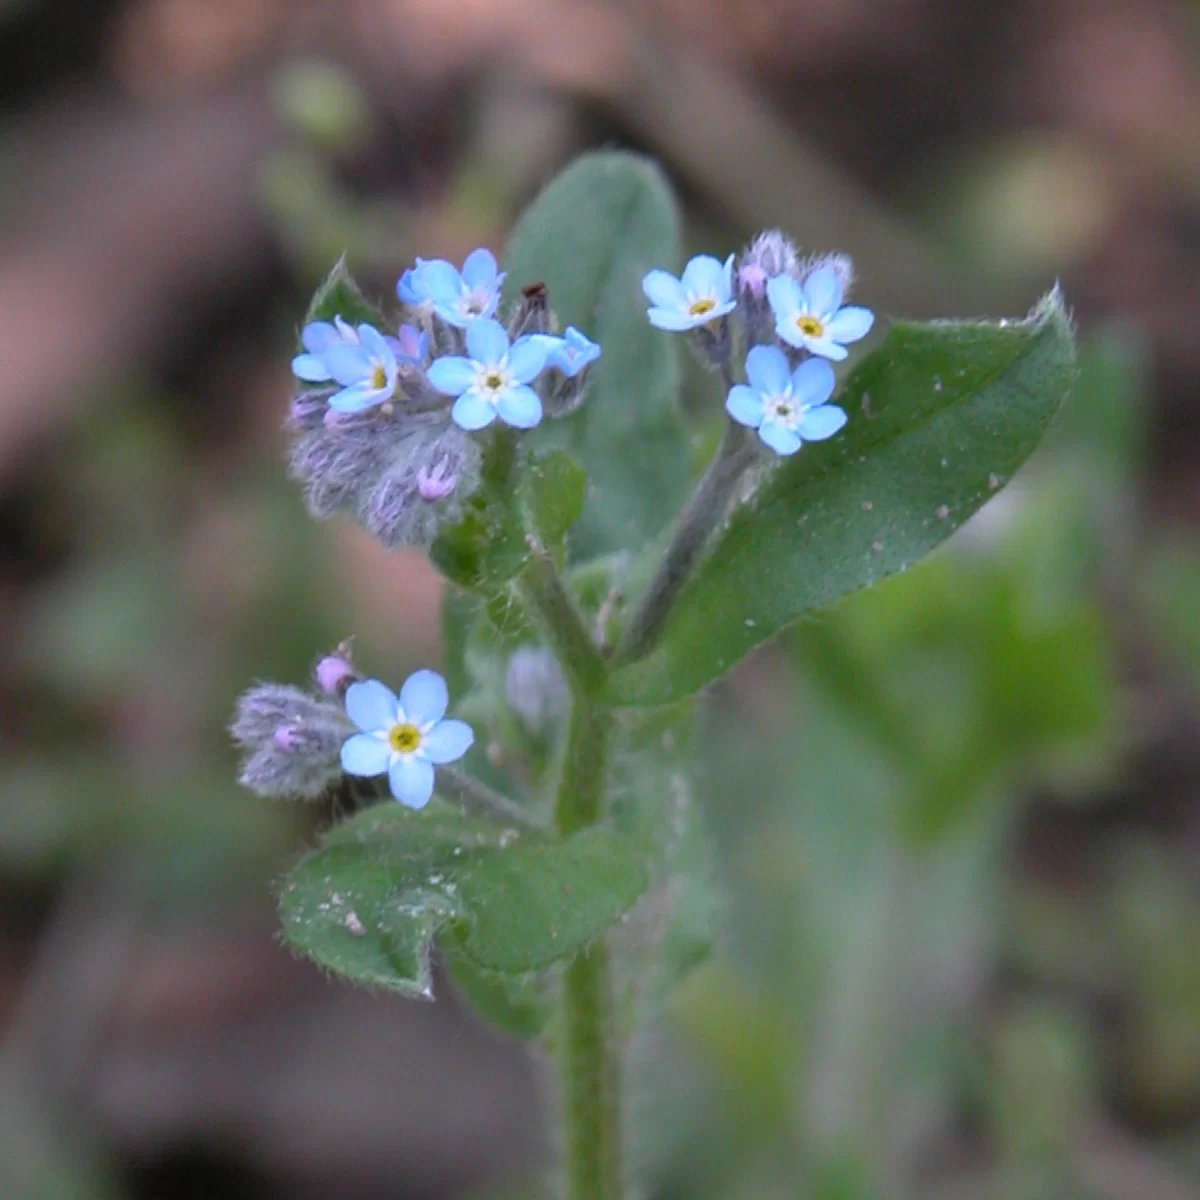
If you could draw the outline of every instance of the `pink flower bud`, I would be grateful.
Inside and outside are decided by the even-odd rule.
[[[273,738],[275,746],[280,750],[286,752],[293,750],[296,746],[295,727],[290,725],[281,725],[274,731]]]
[[[454,491],[458,483],[458,476],[451,471],[448,458],[444,456],[430,469],[423,467],[417,473],[417,488],[420,495],[425,501],[436,501],[446,498]]]
[[[315,671],[316,682],[319,688],[327,694],[340,697],[346,689],[358,676],[352,664],[345,658],[337,655],[330,655],[320,660]]]
[[[741,267],[738,273],[738,289],[740,293],[748,293],[760,301],[765,295],[768,276],[763,268],[755,264],[747,263]]]

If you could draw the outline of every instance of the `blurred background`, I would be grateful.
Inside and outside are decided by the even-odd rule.
[[[857,259],[860,302],[896,315],[1021,315],[1057,277],[1078,317],[1082,375],[1067,417],[1025,473],[929,563],[809,621],[743,666],[711,698],[697,795],[712,841],[708,882],[683,904],[696,921],[721,908],[718,940],[638,1038],[630,1069],[632,1156],[645,1196],[1176,1200],[1200,1194],[1200,588],[1200,338],[1200,7],[1191,0],[596,0],[0,0],[0,1191],[7,1198],[526,1196],[550,1148],[538,1069],[520,1044],[487,1030],[443,982],[436,1005],[369,996],[328,980],[278,947],[270,884],[323,818],[240,793],[225,728],[235,696],[254,678],[302,681],[318,654],[353,632],[358,660],[384,679],[439,660],[439,580],[419,558],[386,554],[351,523],[312,524],[282,464],[290,355],[307,296],[340,253],[380,297],[417,252],[459,260],[478,243],[500,248],[517,212],[557,168],[586,147],[623,145],[659,156],[685,201],[691,249],[730,252],[761,227],[784,226],[808,249],[844,248]],[[720,410],[698,375],[686,395],[701,446]]]

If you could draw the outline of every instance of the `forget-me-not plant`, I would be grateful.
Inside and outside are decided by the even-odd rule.
[[[428,371],[428,378],[434,388],[456,399],[451,412],[452,419],[460,428],[473,432],[487,427],[498,417],[508,425],[522,429],[534,428],[542,419],[542,402],[530,384],[542,371],[546,362],[546,350],[531,336],[520,337],[510,346],[508,334],[498,321],[486,318],[471,321],[466,328],[466,356],[447,356],[434,360]]]
[[[407,678],[398,696],[379,680],[371,679],[351,684],[345,695],[345,710],[359,731],[348,738],[341,747],[340,758],[343,769],[351,775],[371,777],[387,774],[392,795],[408,808],[422,809],[434,794],[434,766],[451,763],[462,757],[474,742],[474,732],[463,720],[444,719],[450,698],[444,678],[433,670],[419,670]]]
[[[807,359],[791,371],[786,355],[776,346],[756,346],[749,351],[746,362],[747,385],[736,385],[730,390],[725,409],[736,422],[756,430],[762,441],[778,454],[788,456],[799,450],[803,441],[825,440],[846,425],[847,417],[841,408],[828,403],[837,382],[829,362],[819,358]]]
[[[340,822],[291,871],[279,894],[286,942],[330,971],[404,995],[430,997],[433,941],[480,1008],[524,1037],[552,1027],[561,1058],[562,1182],[568,1200],[623,1200],[621,1055],[624,1015],[639,1009],[620,982],[652,976],[656,996],[668,987],[666,962],[644,972],[627,958],[630,914],[663,924],[637,953],[668,944],[674,907],[701,885],[703,836],[693,822],[686,722],[695,697],[753,650],[816,606],[906,567],[946,537],[1005,482],[1037,445],[1073,375],[1072,331],[1055,293],[1025,323],[903,323],[839,385],[832,365],[873,328],[871,310],[844,304],[853,271],[842,254],[802,259],[792,239],[777,229],[759,235],[736,257],[697,256],[672,275],[677,249],[678,214],[660,168],[629,153],[590,154],[552,183],[517,225],[501,270],[490,250],[475,250],[462,265],[420,257],[395,286],[409,326],[378,310],[339,264],[315,294],[293,366],[289,464],[314,516],[357,520],[383,547],[425,550],[446,581],[443,627],[447,677],[418,670],[396,694],[377,679],[362,680],[345,643],[318,661],[306,689],[265,682],[244,693],[231,726],[246,786],[263,795],[313,800]],[[680,406],[676,340],[657,331],[682,332],[721,382]],[[695,471],[694,448],[719,420],[721,441],[702,472]],[[553,437],[529,430],[588,406]],[[842,451],[798,449],[842,432]],[[680,912],[691,947],[697,912]],[[463,759],[477,738],[487,753]],[[459,712],[447,720],[450,686]],[[640,278],[649,312],[635,301]]]

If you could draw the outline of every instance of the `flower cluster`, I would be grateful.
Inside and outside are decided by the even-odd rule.
[[[476,488],[482,447],[475,435],[496,423],[524,431],[573,410],[583,401],[589,366],[600,356],[600,347],[573,326],[557,336],[544,285],[527,287],[505,326],[498,320],[504,276],[488,249],[476,249],[459,269],[447,260],[420,260],[402,275],[396,288],[406,319],[395,335],[369,322],[352,323],[341,315],[308,323],[300,334],[304,352],[294,357],[291,370],[302,386],[292,403],[289,425],[295,435],[290,456],[291,474],[303,483],[310,511],[320,519],[345,511],[355,515],[389,549],[407,545],[428,548],[442,527],[460,519],[463,503]]]
[[[474,731],[465,722],[445,718],[449,700],[445,679],[432,670],[420,670],[409,676],[398,696],[377,679],[360,679],[343,647],[317,664],[312,691],[273,683],[253,687],[240,698],[230,732],[244,754],[240,782],[263,796],[313,799],[322,796],[346,775],[369,777],[387,775],[393,797],[410,808],[422,809],[434,794],[435,767],[460,759],[474,742]]]
[[[689,333],[704,359],[731,376],[736,332],[740,329],[749,348],[745,362],[747,384],[730,384],[725,408],[733,420],[756,430],[763,444],[781,456],[795,454],[804,442],[827,439],[846,424],[845,411],[829,403],[837,382],[829,361],[845,360],[848,345],[864,338],[874,324],[871,310],[843,304],[853,276],[849,258],[835,254],[802,262],[790,240],[778,230],[760,234],[735,263],[736,255],[722,262],[705,254],[692,258],[679,278],[659,269],[648,272],[643,281],[650,322],[661,330]]]

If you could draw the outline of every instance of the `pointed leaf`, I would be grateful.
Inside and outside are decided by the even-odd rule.
[[[304,324],[319,321],[333,322],[334,317],[339,316],[352,325],[367,323],[383,330],[385,319],[378,307],[369,301],[349,273],[342,258],[314,293]]]
[[[931,551],[1001,488],[1035,449],[1067,393],[1074,374],[1074,339],[1059,296],[1054,292],[1025,322],[894,324],[881,347],[863,361],[844,384],[837,401],[852,418],[845,431],[826,442],[807,446],[768,477],[752,500],[737,511],[679,598],[655,651],[614,674],[610,698],[618,705],[659,705],[693,694],[729,670],[754,648],[809,611],[905,568]]]

